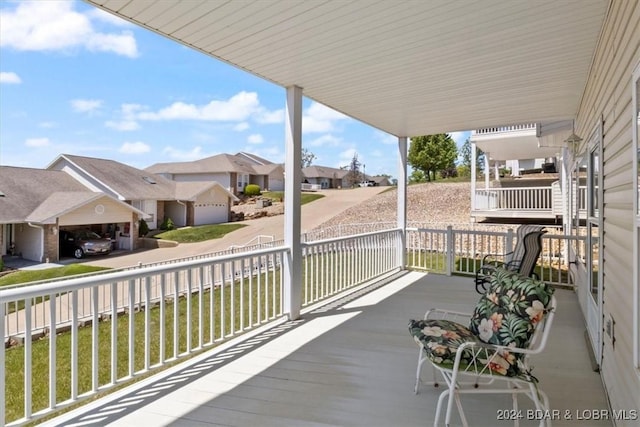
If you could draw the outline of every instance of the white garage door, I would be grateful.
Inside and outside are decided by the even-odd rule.
[[[227,204],[219,203],[201,203],[194,205],[194,225],[198,225],[222,223],[228,222],[228,208]]]

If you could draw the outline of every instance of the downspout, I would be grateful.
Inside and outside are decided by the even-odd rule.
[[[28,225],[33,228],[39,229],[41,232],[41,237],[40,241],[41,241],[40,249],[40,253],[38,258],[41,262],[43,261],[44,251],[44,227],[40,225],[34,224],[30,222],[27,222]]]

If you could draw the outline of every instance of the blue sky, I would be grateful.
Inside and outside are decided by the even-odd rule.
[[[0,165],[44,168],[57,156],[64,153],[116,160],[140,168],[159,162],[189,161],[221,153],[251,152],[275,162],[284,162],[284,89],[105,13],[82,2],[66,1],[2,1],[0,5]],[[335,167],[348,165],[355,152],[369,175],[382,174],[396,175],[396,138],[305,98],[303,118],[303,146],[317,157],[313,164]],[[453,133],[453,138],[461,145],[469,133]]]

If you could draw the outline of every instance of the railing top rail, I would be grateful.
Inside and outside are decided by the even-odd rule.
[[[538,186],[532,187],[525,186],[523,187],[501,187],[481,188],[477,188],[475,192],[484,191],[519,191],[536,190],[540,190],[551,191],[552,187],[550,186]]]
[[[370,236],[385,234],[392,232],[398,232],[402,230],[399,228],[393,228],[389,229],[358,234],[340,237],[320,240],[316,240],[311,242],[302,242],[302,246],[315,246],[313,245],[332,243],[339,241],[348,240]]]
[[[229,262],[245,258],[272,254],[290,250],[286,247],[282,247],[264,249],[216,257],[204,258],[138,268],[139,269],[112,272],[101,275],[86,277],[76,277],[55,282],[9,289],[0,289],[0,304],[21,299],[31,298],[43,295],[70,291],[122,281],[134,280],[146,277],[152,274],[169,273],[208,265],[212,262]]]

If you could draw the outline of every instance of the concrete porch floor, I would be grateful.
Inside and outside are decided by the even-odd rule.
[[[235,340],[164,372],[45,423],[44,425],[185,426],[403,426],[432,425],[438,396],[441,390],[423,384],[420,394],[414,395],[413,388],[418,351],[406,327],[409,318],[421,318],[428,307],[439,307],[462,311],[471,311],[479,296],[472,289],[471,279],[413,272],[396,279],[383,286],[375,285],[368,289],[306,313],[300,321],[280,323]],[[610,426],[611,420],[576,419],[582,414],[607,409],[607,401],[599,374],[592,370],[584,336],[584,324],[575,293],[568,290],[557,290],[558,310],[547,350],[534,358],[534,374],[540,381],[540,387],[549,395],[551,407],[563,415],[552,424],[570,426]],[[480,426],[513,425],[511,421],[498,421],[498,411],[511,408],[511,398],[504,395],[463,396],[465,412],[471,425]],[[534,408],[532,403],[523,397],[519,399],[521,411]],[[537,421],[525,419],[519,421],[521,426],[538,425]],[[426,364],[422,376],[427,380],[431,374]],[[453,425],[461,424],[456,414]]]

